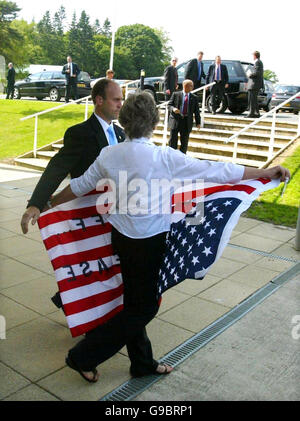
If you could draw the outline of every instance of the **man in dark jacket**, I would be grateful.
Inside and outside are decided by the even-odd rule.
[[[178,59],[176,57],[172,57],[171,64],[165,69],[164,74],[164,83],[165,99],[166,101],[170,99],[173,93],[177,88],[178,82],[178,75],[176,67]]]
[[[12,100],[13,99],[14,93],[15,75],[15,70],[12,63],[9,63],[8,66],[7,83],[7,94],[6,99],[9,99],[10,96]]]
[[[72,62],[72,57],[68,55],[67,60],[67,64],[63,65],[62,73],[65,74],[66,80],[66,94],[65,101],[68,103],[71,95],[71,91],[73,91],[73,95],[75,100],[77,99],[77,78],[80,72],[80,70],[77,64]]]
[[[206,85],[211,83],[216,82],[211,88],[211,94],[212,114],[216,114],[216,111],[220,104],[220,103],[224,97],[225,89],[228,88],[228,71],[226,65],[221,64],[221,57],[216,55],[215,63],[210,66],[206,78]]]
[[[188,79],[193,81],[195,90],[201,86],[201,81],[202,77],[205,80],[204,66],[202,60],[203,56],[203,52],[199,51],[197,55],[197,58],[191,60],[187,65],[185,71],[185,79]]]
[[[190,93],[193,89],[193,82],[190,80],[183,80],[183,91],[178,92],[174,92],[168,104],[170,114],[169,121],[170,135],[169,146],[177,150],[178,140],[178,133],[180,133],[180,143],[181,141],[180,151],[184,153],[187,152],[189,136],[193,126],[193,116],[195,115],[196,124],[198,129],[200,129],[200,120],[199,105],[197,96]]]
[[[258,102],[257,97],[260,89],[264,87],[264,83],[263,72],[264,74],[263,64],[260,58],[260,54],[257,50],[253,53],[254,63],[254,68],[252,72],[246,73],[249,78],[248,83],[248,98],[249,112],[246,116],[246,118],[250,117],[255,118],[260,117]]]

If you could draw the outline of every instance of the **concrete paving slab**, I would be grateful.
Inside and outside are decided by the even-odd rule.
[[[4,210],[7,209],[14,208],[18,208],[25,209],[27,204],[27,196],[20,196],[16,198],[15,197],[7,198],[3,199],[3,197],[1,198],[0,203],[0,209]]]
[[[279,272],[269,270],[261,267],[257,267],[256,265],[248,265],[248,266],[230,276],[228,279],[247,285],[256,289],[258,289],[265,285],[269,282],[279,274]]]
[[[4,182],[6,183],[17,180],[19,181],[24,179],[28,179],[32,180],[34,178],[39,177],[41,176],[41,172],[39,171],[23,168],[16,166],[0,163],[0,182]]]
[[[3,289],[8,288],[12,286],[20,284],[24,284],[24,282],[30,281],[34,279],[42,278],[46,274],[27,265],[23,264],[16,260],[2,255],[5,260],[1,263],[0,278],[0,291]],[[24,288],[27,286],[23,286]]]
[[[174,308],[158,316],[158,318],[165,321],[187,330],[193,332],[198,333],[202,329],[230,310],[229,307],[227,307],[204,300],[197,297],[192,297],[185,302],[178,305]]]
[[[54,273],[52,265],[50,261],[44,245],[37,241],[33,239],[29,241],[35,242],[37,249],[34,253],[30,252],[24,254],[24,252],[16,257],[17,260],[22,263],[36,269],[37,270],[39,270],[45,274],[54,275]],[[34,259],[33,257],[34,254]]]
[[[159,311],[158,310],[158,315],[165,313],[165,312],[190,298],[189,297],[189,296],[178,291],[175,291],[173,287],[172,289],[167,290],[164,294],[163,293],[162,300]]]
[[[218,284],[199,294],[198,297],[219,304],[229,307],[233,308],[253,293],[258,288],[237,282],[226,279],[218,283]]]
[[[98,370],[100,377],[96,384],[89,384],[77,373],[68,367],[66,367],[38,382],[37,384],[56,396],[65,401],[96,401],[111,391],[130,378],[129,371],[129,359],[125,356],[118,353],[116,355],[99,366]]]
[[[9,238],[15,236],[15,233],[6,229],[1,228],[1,223],[0,226],[0,240],[8,239]]]
[[[11,221],[17,219],[17,218],[16,214],[10,211],[11,210],[6,210],[0,209],[0,223],[3,224],[4,222]]]
[[[246,264],[250,264],[255,262],[262,258],[261,257],[261,256],[252,252],[242,249],[229,246],[227,246],[224,251],[222,256],[227,259],[245,263]]]
[[[15,233],[15,235],[20,235],[20,241],[22,241],[23,237],[25,238],[23,239],[30,238],[27,236],[23,236],[21,229],[20,220],[21,222],[21,217],[18,217],[15,213],[15,219],[10,221],[2,222],[0,224],[0,228],[9,230],[11,232]],[[39,232],[39,229],[37,224],[33,225],[35,226],[30,225],[29,229],[31,233],[34,232]]]
[[[28,194],[27,189],[20,189],[16,187],[8,186],[4,183],[0,183],[0,200],[2,200],[2,198],[15,198],[23,196],[28,196],[29,192]]]
[[[43,317],[39,318],[12,329],[7,332],[7,339],[0,342],[0,359],[9,366],[14,368],[20,374],[35,382],[49,375],[65,366],[65,357],[68,351],[79,340],[71,337],[69,330],[58,324]]]
[[[292,243],[286,243],[275,249],[273,253],[274,254],[281,256],[286,257],[293,259],[297,261],[300,261],[300,251],[296,251],[295,249],[295,245],[292,241]]]
[[[27,322],[35,319],[39,317],[37,313],[32,311],[24,306],[1,294],[0,295],[0,307],[1,315],[5,317],[6,323],[6,329],[7,331],[12,328],[23,324]]]
[[[300,276],[286,284],[236,323],[206,345],[174,370],[171,375],[158,382],[134,399],[136,401],[191,401],[300,401],[299,379],[300,369],[299,340],[293,339],[291,334],[293,326],[291,322],[293,315],[299,313],[299,288]]]
[[[255,227],[247,231],[247,234],[256,235],[266,238],[283,241],[285,242],[290,240],[291,238],[295,236],[295,229],[290,228],[288,227],[280,226],[262,222],[262,223]]]
[[[171,289],[175,290],[189,295],[194,296],[207,289],[213,285],[218,284],[221,280],[221,278],[211,275],[206,275],[204,279],[200,280],[191,279],[187,279],[182,282],[176,286]]]
[[[1,294],[12,299],[16,302],[34,311],[43,315],[47,314],[52,313],[55,307],[50,299],[57,291],[57,284],[54,278],[50,276],[44,276],[38,279],[30,281],[27,281],[25,285],[23,284],[15,286],[5,289],[1,290]]]
[[[276,240],[260,237],[258,239],[257,235],[252,235],[247,233],[243,233],[235,237],[230,240],[230,243],[233,244],[257,250],[271,253],[272,252],[283,244],[283,242]]]
[[[65,315],[61,309],[56,309],[58,310],[47,314],[46,317],[51,320],[55,322],[60,324],[65,327],[68,328],[68,326]],[[52,302],[52,310],[56,308],[54,304]]]
[[[226,278],[232,274],[240,270],[244,267],[246,266],[246,264],[242,262],[232,261],[234,260],[229,260],[223,257],[221,257],[212,267],[209,272],[211,275],[216,276],[220,278]]]
[[[27,385],[30,385],[30,381],[25,378],[19,374],[17,373],[12,369],[0,362],[0,378],[2,379],[0,383],[0,400],[1,400]]]
[[[25,254],[23,253],[31,253],[32,256],[39,252],[40,248],[40,244],[28,238],[17,236],[9,238],[9,241],[4,240],[0,240],[0,253],[9,257],[15,257],[20,256]]]
[[[241,216],[235,228],[235,230],[240,232],[244,232],[248,231],[248,230],[260,225],[262,222],[258,220],[242,217]]]
[[[270,257],[263,257],[263,258],[255,262],[256,267],[257,266],[276,271],[281,272],[285,271],[292,267],[295,263]]]
[[[53,395],[47,392],[41,388],[33,384],[29,386],[28,386],[21,390],[15,393],[14,393],[4,400],[5,401],[57,401],[61,400],[57,398]]]

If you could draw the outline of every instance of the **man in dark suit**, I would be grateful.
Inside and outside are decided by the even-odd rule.
[[[180,133],[180,143],[181,141],[180,151],[184,153],[187,152],[189,136],[193,126],[193,117],[195,114],[196,125],[199,130],[200,128],[200,120],[199,105],[197,96],[190,93],[193,89],[193,82],[190,80],[183,80],[183,91],[178,92],[174,92],[168,104],[170,115],[169,119],[170,137],[169,146],[177,150],[178,140],[178,133]]]
[[[62,73],[65,74],[66,80],[66,94],[65,101],[68,103],[71,95],[71,91],[73,91],[73,95],[75,100],[77,99],[77,78],[80,72],[80,70],[77,64],[72,62],[72,57],[68,55],[67,60],[67,64],[63,65]]]
[[[221,57],[216,55],[215,63],[210,66],[206,78],[206,85],[211,83],[216,82],[211,88],[211,94],[212,114],[216,114],[216,111],[220,104],[220,103],[224,97],[225,89],[228,88],[228,71],[226,65],[221,64]]]
[[[258,102],[257,97],[260,89],[264,87],[264,83],[263,72],[264,74],[263,64],[260,58],[260,54],[257,50],[253,53],[254,63],[254,68],[252,72],[250,71],[246,73],[249,78],[248,85],[248,99],[249,113],[244,117],[248,118],[250,117],[255,118],[260,117]]]
[[[191,60],[187,65],[185,71],[185,79],[188,79],[193,81],[195,90],[201,86],[201,81],[202,77],[205,80],[204,66],[202,60],[203,56],[203,52],[199,51],[197,55],[197,58]]]
[[[173,93],[177,88],[178,82],[178,75],[176,67],[178,59],[176,57],[172,57],[171,64],[165,69],[164,74],[164,83],[165,99],[166,101],[170,99]]]
[[[35,221],[39,218],[41,212],[50,205],[49,200],[62,181],[70,174],[72,179],[81,176],[95,160],[100,153],[102,148],[111,144],[124,141],[125,137],[125,133],[119,126],[112,123],[112,120],[117,118],[122,105],[122,94],[118,84],[107,79],[102,79],[94,85],[92,92],[92,96],[95,107],[95,111],[88,120],[69,128],[64,135],[64,145],[56,155],[51,159],[33,192],[21,221],[22,230],[25,234],[28,230],[28,225],[30,220]],[[60,295],[57,294],[51,299],[60,309],[61,305]],[[114,139],[110,139],[111,134],[107,132],[108,128],[112,126],[115,134]]]
[[[15,75],[15,70],[12,63],[9,63],[8,66],[7,83],[7,94],[6,99],[9,99],[10,96],[12,100],[13,99],[14,93]]]

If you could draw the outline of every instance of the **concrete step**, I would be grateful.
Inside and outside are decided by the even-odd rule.
[[[57,150],[52,150],[54,151],[38,151],[37,154],[37,158],[43,159],[47,159],[50,160],[55,154],[56,156]]]
[[[232,162],[232,157],[230,157],[218,156],[205,153],[193,152],[187,151],[187,155],[195,158],[205,160],[209,160],[221,162]],[[255,160],[246,159],[238,157],[235,163],[238,164],[253,167],[258,167],[258,162]]]
[[[41,170],[39,171],[44,171],[50,160],[46,159],[35,158],[31,157],[33,158],[15,158],[14,161],[16,165],[32,169]]]

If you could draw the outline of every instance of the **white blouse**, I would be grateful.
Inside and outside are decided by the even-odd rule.
[[[103,148],[100,154],[94,162],[82,176],[71,180],[70,184],[72,192],[78,197],[82,196],[95,189],[99,181],[105,179],[112,180],[116,187],[115,211],[109,215],[108,220],[120,233],[132,238],[147,238],[169,230],[171,222],[171,211],[165,212],[164,201],[169,200],[169,196],[164,189],[154,187],[156,180],[176,180],[181,183],[185,180],[203,180],[207,182],[235,184],[242,179],[244,172],[244,166],[234,164],[195,159],[188,156],[167,146],[163,147],[156,146],[149,138],[140,138],[131,140],[127,139],[123,143]],[[120,173],[123,179],[120,186]]]

